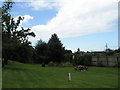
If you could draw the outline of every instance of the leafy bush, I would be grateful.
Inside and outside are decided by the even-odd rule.
[[[71,66],[73,65],[69,62],[65,62],[67,63],[64,63],[64,66],[68,67],[66,66]]]
[[[60,63],[56,62],[52,62],[52,61],[48,63],[48,66],[54,66],[58,67],[56,66],[63,67],[68,67],[73,65],[69,62],[62,62]]]
[[[72,66],[73,65],[69,62],[63,62],[59,64],[59,66],[66,67]]]
[[[52,61],[48,63],[48,66],[54,66],[54,63]]]
[[[74,64],[77,65],[88,65],[86,66],[91,65],[92,58],[91,55],[87,55],[87,54],[81,56],[80,54],[76,54],[75,57],[75,59]]]

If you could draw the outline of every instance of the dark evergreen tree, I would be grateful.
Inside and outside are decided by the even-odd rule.
[[[49,59],[49,61],[58,62],[60,62],[64,60],[64,49],[63,45],[59,39],[57,35],[58,34],[53,34],[49,40],[48,43],[48,54],[47,52]]]

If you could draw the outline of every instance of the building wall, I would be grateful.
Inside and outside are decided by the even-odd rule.
[[[119,65],[120,67],[120,56],[92,56],[92,65],[97,66],[108,66],[112,67],[117,66]]]

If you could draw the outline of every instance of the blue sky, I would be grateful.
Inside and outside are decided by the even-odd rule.
[[[31,41],[33,46],[36,44],[38,40],[42,39],[42,40],[47,42],[51,36],[51,34],[56,33],[65,47],[66,49],[70,49],[73,51],[77,50],[77,48],[79,48],[83,51],[98,51],[105,50],[105,46],[107,42],[109,48],[114,49],[118,48],[118,28],[117,9],[117,0],[101,0],[98,4],[97,0],[91,0],[91,2],[88,0],[82,1],[84,0],[70,0],[72,1],[66,0],[51,0],[52,2],[53,3],[46,1],[48,0],[37,0],[33,2],[17,2],[14,4],[11,12],[13,17],[21,16],[25,16],[25,20],[20,24],[25,28],[31,28],[32,31],[35,32],[36,36],[35,38],[30,38]]]

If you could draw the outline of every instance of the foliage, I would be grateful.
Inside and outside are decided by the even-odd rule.
[[[53,67],[69,67],[73,65],[69,62],[60,62],[62,63],[54,62],[50,61],[48,64],[48,66]]]
[[[72,63],[68,62],[64,62],[60,63],[60,66],[64,67],[68,67],[72,66]]]
[[[64,60],[64,48],[62,44],[57,35],[58,34],[53,34],[49,40],[48,43],[48,47],[47,52],[48,50],[47,54],[49,58],[49,61],[58,62],[60,62]]]
[[[41,40],[39,40],[36,45],[35,47],[36,57],[34,61],[36,62],[34,63],[43,63],[41,62],[47,63],[47,61],[46,61],[48,57],[47,56],[47,43],[46,43]]]
[[[120,53],[120,48],[119,48],[115,50],[115,52]]]
[[[27,44],[23,44],[19,45],[19,47],[17,49],[18,52],[16,57],[18,57],[14,60],[24,63],[32,63],[33,61],[32,60],[33,50],[32,46],[31,46]],[[15,57],[15,56],[14,55],[14,57]]]
[[[92,57],[91,55],[87,54],[81,55],[79,54],[75,54],[75,62],[74,60],[75,65],[88,65],[86,66],[91,65]]]
[[[70,54],[71,53],[67,54],[64,54],[64,62],[68,62],[73,63],[72,57],[72,53]]]
[[[113,55],[114,55],[115,51],[114,53],[114,50],[110,49],[106,49],[106,55],[110,55],[108,56]]]
[[[48,66],[55,66],[54,63],[55,62],[50,61],[48,64]]]
[[[39,40],[36,45],[35,47],[36,53],[44,56],[46,53],[47,48],[47,44],[41,40]]]
[[[73,55],[71,50],[65,50],[64,57],[64,62],[68,62],[72,63],[73,62],[72,58],[72,54]]]
[[[19,29],[18,31],[18,28],[21,22],[24,18],[24,17],[19,16],[17,22],[15,22],[14,18],[11,16],[10,11],[11,10],[14,3],[15,2],[11,2],[7,1],[5,2],[3,2],[2,11],[2,45],[3,57],[4,63],[2,64],[6,64],[8,63],[8,59],[14,60],[18,60],[18,58],[22,60],[22,62],[26,62],[27,61],[23,61],[23,58],[27,60],[28,58],[31,54],[27,52],[29,52],[31,49],[31,45],[30,47],[31,42],[28,41],[28,36],[36,37],[35,36],[35,35],[32,31],[31,33],[29,27],[28,29],[24,29],[22,26],[20,31]],[[27,53],[25,53],[26,51]],[[24,56],[23,54],[24,52]]]

